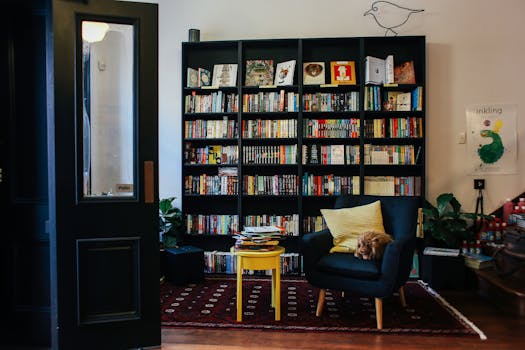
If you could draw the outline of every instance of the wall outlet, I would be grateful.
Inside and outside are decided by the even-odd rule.
[[[483,179],[474,179],[474,189],[478,189],[480,190],[485,188],[485,180]]]

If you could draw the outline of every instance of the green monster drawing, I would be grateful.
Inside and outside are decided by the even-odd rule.
[[[500,136],[499,131],[504,123],[500,120],[496,120],[493,130],[484,130],[480,131],[480,136],[483,137],[492,139],[492,143],[484,145],[479,145],[477,152],[479,156],[483,163],[488,164],[492,164],[496,162],[503,156],[504,152],[504,146]],[[485,121],[485,125],[488,126],[490,125],[490,121]]]

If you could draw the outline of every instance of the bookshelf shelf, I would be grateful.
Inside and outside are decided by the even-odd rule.
[[[215,65],[237,64],[235,86],[187,88],[186,78],[182,78],[182,103],[183,149],[188,143],[197,148],[216,145],[238,147],[238,161],[234,164],[186,164],[182,164],[183,189],[189,178],[202,182],[209,177],[218,177],[217,183],[229,181],[228,190],[235,186],[235,194],[226,195],[185,193],[182,197],[182,210],[187,215],[235,215],[240,230],[249,220],[294,216],[294,232],[299,236],[311,231],[313,223],[319,228],[320,209],[333,207],[336,196],[333,190],[354,194],[383,194],[375,186],[388,186],[386,194],[423,196],[425,187],[425,159],[426,53],[424,36],[393,37],[320,38],[216,41],[182,44],[182,76],[187,77],[187,68],[203,68],[212,72]],[[413,61],[416,84],[397,84],[377,85],[365,84],[366,56],[384,57],[394,55],[394,64]],[[274,81],[262,86],[246,85],[247,61],[270,59],[275,70],[277,63],[296,60],[292,85],[274,86]],[[365,151],[375,147],[396,148],[413,153],[412,160],[402,164],[370,164],[365,159]],[[208,121],[214,126],[229,122],[232,134],[227,137],[189,137],[184,127],[195,127]],[[355,61],[355,84],[332,84],[331,61]],[[217,241],[214,235],[189,235],[190,242],[205,249],[229,251],[228,240]],[[304,63],[323,63],[324,80],[318,84],[303,83],[305,78]],[[394,110],[402,104],[389,105],[385,101],[400,94],[411,95],[410,110]],[[276,185],[288,189],[296,186],[297,194],[262,194],[265,187]],[[248,179],[259,186],[258,194],[247,195],[244,190]],[[286,241],[287,252],[299,253],[298,240]],[[293,149],[295,159],[276,162],[277,152],[282,157]],[[217,95],[231,97],[220,105]],[[213,104],[212,111],[206,109],[209,102]],[[278,128],[278,133],[268,130]],[[317,186],[327,186],[323,191]]]

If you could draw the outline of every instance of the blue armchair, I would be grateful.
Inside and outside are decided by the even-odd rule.
[[[382,308],[382,299],[390,296],[398,289],[402,305],[406,306],[404,291],[404,284],[408,280],[413,260],[413,254],[416,243],[416,233],[418,209],[420,205],[420,197],[404,197],[364,196],[342,196],[337,198],[335,208],[348,208],[367,204],[380,200],[384,228],[394,239],[393,243],[388,244],[382,260],[362,260],[349,253],[328,253],[333,246],[333,237],[328,229],[304,235],[301,240],[301,249],[303,256],[305,277],[311,284],[320,288],[316,315],[321,316],[325,298],[326,289],[343,291],[353,295],[370,296],[375,298],[377,329],[383,329]]]

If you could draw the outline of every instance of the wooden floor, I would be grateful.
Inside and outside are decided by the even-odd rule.
[[[488,339],[483,341],[477,337],[433,336],[387,335],[377,335],[353,333],[334,334],[320,333],[305,333],[274,331],[218,330],[186,330],[163,328],[162,333],[162,350],[214,350],[225,349],[229,350],[246,349],[284,349],[288,350],[311,349],[321,350],[344,349],[398,349],[402,350],[439,349],[454,350],[458,349],[483,350],[525,349],[525,318],[502,313],[495,306],[478,296],[475,291],[443,291],[439,293],[452,305],[460,311],[484,333]]]

